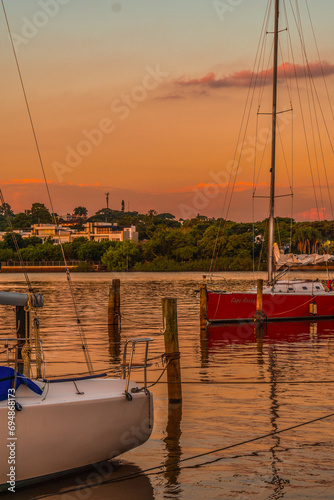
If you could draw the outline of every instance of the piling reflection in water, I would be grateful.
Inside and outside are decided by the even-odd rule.
[[[166,430],[166,437],[164,440],[166,447],[167,454],[165,464],[165,468],[166,470],[164,475],[167,482],[166,487],[166,494],[177,497],[183,491],[178,480],[180,473],[180,466],[179,466],[182,455],[182,449],[180,444],[180,440],[182,433],[181,429],[182,411],[182,403],[168,404],[168,418]]]
[[[280,406],[279,383],[284,374],[284,366],[279,362],[276,344],[284,343],[286,346],[290,343],[293,349],[296,342],[312,342],[317,343],[321,338],[325,338],[333,329],[333,321],[328,321],[308,322],[310,321],[298,322],[263,323],[261,322],[224,325],[208,325],[206,332],[207,341],[205,344],[204,333],[201,328],[201,359],[209,360],[210,354],[229,345],[237,345],[256,344],[257,362],[259,369],[258,380],[265,380],[265,374],[263,369],[267,363],[267,372],[269,376],[270,421],[272,432],[276,432],[281,428],[278,423],[280,418]],[[274,499],[283,498],[287,494],[285,490],[290,481],[282,476],[280,465],[284,461],[279,457],[282,450],[280,433],[271,437],[272,444],[269,448],[272,476],[268,483],[274,486],[274,490],[269,498]],[[264,353],[264,345],[268,350]],[[267,362],[264,358],[267,353]]]
[[[269,362],[268,371],[270,374],[270,390],[269,397],[271,402],[270,411],[271,414],[270,419],[273,433],[279,430],[278,422],[280,405],[279,403],[278,386],[278,380],[280,376],[280,368],[278,368],[277,359],[277,352],[274,346],[271,346],[269,352]],[[272,445],[269,449],[271,456],[271,465],[273,476],[269,484],[274,484],[274,492],[271,496],[272,500],[284,497],[284,485],[289,482],[289,481],[281,477],[279,465],[282,461],[279,457],[279,453],[281,450],[281,437],[279,434],[272,436]]]
[[[121,334],[120,327],[117,325],[112,324],[108,324],[109,349],[110,358],[110,362],[113,364],[119,364],[121,360]]]
[[[254,327],[255,328],[255,332],[257,351],[257,361],[260,366],[264,364],[263,347],[263,339],[265,334],[264,329],[264,324],[260,322],[257,322]]]

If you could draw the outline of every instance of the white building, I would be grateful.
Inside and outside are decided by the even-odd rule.
[[[138,243],[138,233],[135,226],[123,227],[114,224],[102,222],[89,222],[84,224],[84,231],[77,231],[70,228],[65,228],[61,225],[49,224],[35,224],[31,227],[31,231],[15,230],[15,233],[22,235],[22,237],[26,238],[34,236],[42,239],[43,243],[50,237],[55,244],[59,243],[59,238],[62,243],[70,242],[79,237],[84,237],[91,241],[124,241],[129,240]],[[6,233],[1,231],[0,236],[0,242]]]
[[[77,232],[72,234],[72,239],[78,237],[87,237],[91,241],[124,241],[129,240],[138,243],[138,233],[135,226],[126,227],[122,227],[115,224],[103,222],[90,222],[83,224],[84,231]]]
[[[71,230],[64,228],[60,225],[50,224],[44,223],[46,224],[36,224],[32,225],[31,230],[30,237],[35,236],[40,238],[43,240],[43,244],[50,237],[54,243],[59,243],[59,238],[63,244],[63,242],[71,242]]]

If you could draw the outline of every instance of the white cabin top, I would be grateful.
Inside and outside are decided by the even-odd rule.
[[[309,294],[316,294],[329,293],[325,289],[321,282],[317,281],[305,281],[295,279],[297,280],[281,280],[276,282],[273,287],[271,286],[263,286],[263,293],[286,293]]]

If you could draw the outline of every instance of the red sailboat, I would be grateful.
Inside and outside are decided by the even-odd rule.
[[[275,0],[274,54],[273,69],[272,125],[271,148],[269,214],[268,247],[268,285],[263,287],[263,293],[262,310],[266,319],[270,321],[309,319],[334,317],[334,294],[331,281],[326,289],[320,281],[305,280],[280,280],[284,274],[291,267],[322,263],[326,263],[334,259],[331,255],[289,255],[280,254],[278,247],[274,248],[274,228],[275,200],[277,196],[275,192],[277,118],[278,113],[277,108],[279,32],[279,10],[280,4],[279,0]],[[210,323],[221,322],[253,321],[257,308],[257,289],[252,289],[242,292],[230,292],[223,290],[207,290],[207,319]],[[275,276],[275,259],[277,268],[283,268],[282,272]],[[311,70],[308,65],[310,79],[312,80]]]

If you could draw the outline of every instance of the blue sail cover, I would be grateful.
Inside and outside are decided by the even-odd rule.
[[[13,368],[9,367],[0,366],[0,401],[8,399],[8,390],[12,388],[13,382],[15,376],[15,372]],[[43,392],[38,385],[31,380],[20,374],[17,374],[16,389],[23,383],[28,387],[34,392],[40,395]]]

